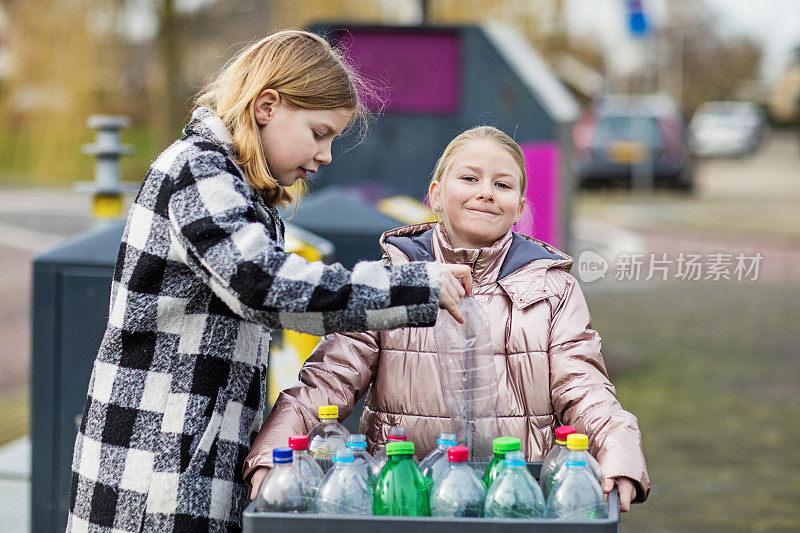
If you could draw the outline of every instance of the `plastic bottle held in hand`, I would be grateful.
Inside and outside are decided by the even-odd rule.
[[[586,449],[588,442],[588,436],[581,434],[575,433],[568,436],[567,445],[570,450],[562,467],[559,471],[559,477],[547,500],[547,516],[553,518],[577,521],[591,519],[602,519],[608,517],[608,508],[602,488],[587,462],[588,453]]]
[[[527,468],[524,453],[517,451],[507,453],[504,460],[505,468],[493,482],[487,493],[484,510],[486,517],[517,518],[536,518],[545,516],[545,501],[540,487]]]
[[[387,445],[381,445],[373,458],[375,463],[374,474],[377,478],[387,462],[387,453],[386,449],[388,445],[394,442],[402,442],[407,441],[407,432],[405,428],[397,426],[391,426],[387,432]],[[419,463],[418,459],[414,455],[413,459],[417,464]]]
[[[546,497],[549,490],[548,480],[554,474],[556,465],[560,466],[568,451],[566,444],[567,436],[576,432],[573,426],[566,425],[555,428],[555,444],[549,451],[543,460],[540,472],[540,485]]]
[[[290,436],[288,441],[289,447],[293,453],[292,467],[298,471],[298,475],[303,478],[311,489],[312,493],[316,493],[316,491],[324,477],[324,472],[317,462],[312,458],[308,452],[309,442],[308,436],[303,435]]]
[[[298,475],[298,471],[292,467],[292,450],[287,447],[273,449],[273,467],[262,482],[256,501],[256,511],[303,513],[309,511],[312,501],[312,496],[310,488],[302,478]]]
[[[361,474],[370,487],[372,487],[376,478],[375,474],[376,464],[372,457],[367,451],[367,440],[365,435],[361,434],[353,434],[348,437],[347,448],[351,450],[354,456],[354,466]]]
[[[420,463],[420,469],[425,477],[429,479],[434,486],[449,469],[449,463],[447,453],[448,448],[457,444],[455,434],[447,433],[440,433],[437,439],[437,447],[428,454]]]
[[[588,438],[585,434],[573,433],[567,437],[567,453],[561,456],[560,460],[556,462],[543,488],[544,495],[547,499],[554,488],[565,474],[563,467],[567,458],[573,450],[569,448],[569,443],[571,435],[579,435],[579,437],[575,437],[575,442],[578,443],[588,442]],[[588,467],[594,476],[598,483],[602,483],[602,473],[599,465],[595,459],[591,455],[585,445],[582,450]]]
[[[365,479],[355,466],[355,457],[352,450],[348,448],[340,448],[334,453],[333,465],[320,486],[314,502],[314,510],[319,513],[326,514],[353,515],[371,515],[373,506],[372,495]]]
[[[376,482],[374,493],[374,515],[413,516],[430,516],[430,492],[424,477],[413,459],[414,447],[413,442],[392,442],[387,445],[388,462]]]
[[[492,454],[492,440],[500,434],[497,422],[497,402],[498,396],[497,375],[489,320],[480,305],[471,297],[463,297],[458,305],[465,322],[460,324],[446,311],[440,312],[434,330],[441,384],[445,403],[451,416],[452,432],[457,435],[457,441],[469,447],[472,463],[481,463],[490,461]]]
[[[507,452],[521,451],[521,440],[515,437],[499,437],[493,440],[493,457],[485,469],[482,479],[487,490],[496,478],[505,468],[505,459]]]
[[[337,449],[345,447],[349,433],[347,429],[338,421],[338,417],[339,413],[338,406],[330,405],[320,406],[318,410],[320,422],[313,428],[309,434],[309,451],[311,455],[319,464],[325,473],[331,468],[333,455]]]
[[[486,492],[482,481],[467,463],[469,452],[465,446],[450,446],[447,451],[447,456],[449,463],[449,469],[435,485],[431,494],[431,516],[460,517],[478,517],[483,516],[483,512]]]

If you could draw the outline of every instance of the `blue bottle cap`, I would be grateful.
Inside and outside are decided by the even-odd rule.
[[[525,455],[520,451],[512,451],[506,453],[505,457],[504,462],[506,466],[526,466]]]
[[[292,449],[287,447],[282,447],[273,449],[273,463],[279,464],[284,463],[291,463],[293,454]]]
[[[340,448],[335,451],[333,459],[333,463],[353,463],[355,458],[353,453],[350,449],[346,448]]]
[[[347,447],[357,449],[367,449],[367,440],[365,434],[353,434],[348,437]]]
[[[440,433],[436,441],[438,445],[444,445],[453,446],[457,445],[456,436],[455,434],[445,433]]]

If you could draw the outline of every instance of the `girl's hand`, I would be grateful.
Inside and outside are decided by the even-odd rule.
[[[606,495],[612,490],[615,484],[617,485],[620,504],[620,512],[628,512],[630,508],[630,504],[636,493],[636,488],[632,480],[626,477],[616,477],[614,478],[605,478],[603,481],[603,489]]]
[[[250,495],[250,499],[253,500],[257,495],[262,482],[264,478],[267,474],[269,472],[269,468],[265,467],[258,467],[253,473],[250,479],[252,486]]]
[[[449,264],[443,263],[441,267],[440,302],[439,306],[447,311],[452,315],[454,319],[460,323],[464,323],[464,320],[457,306],[458,302],[465,294],[469,296],[472,294],[472,282],[471,269],[466,265]]]

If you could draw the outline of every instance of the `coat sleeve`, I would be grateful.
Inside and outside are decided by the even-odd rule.
[[[623,409],[618,400],[615,389],[609,380],[601,352],[601,342],[598,333],[591,329],[591,319],[584,296],[576,280],[570,274],[565,274],[567,278],[565,289],[555,310],[551,324],[549,352],[550,368],[551,400],[556,414],[562,423],[574,426],[578,432],[587,434],[590,439],[590,451],[597,459],[606,478],[624,476],[633,480],[637,488],[635,502],[643,502],[649,493],[650,483],[642,448],[642,441],[636,417]]]
[[[271,238],[265,226],[258,218],[246,184],[231,168],[232,164],[225,155],[212,149],[203,150],[195,148],[196,152],[185,158],[185,163],[171,166],[171,189],[167,207],[173,251],[208,284],[214,293],[237,315],[274,329],[282,328],[319,335],[340,331],[360,331],[389,329],[402,326],[427,326],[435,323],[438,309],[440,267],[434,262],[419,262],[390,267],[377,262],[361,262],[350,272],[338,264],[328,266],[320,262],[309,262],[295,254],[287,253]]]
[[[301,368],[297,384],[281,392],[269,416],[256,438],[244,465],[244,475],[246,480],[257,466],[271,466],[272,449],[279,446],[285,446],[289,435],[307,434],[317,422],[318,407],[322,405],[339,405],[340,421],[350,415],[356,403],[366,392],[377,369],[380,347],[379,333],[363,333],[334,334],[324,337]]]

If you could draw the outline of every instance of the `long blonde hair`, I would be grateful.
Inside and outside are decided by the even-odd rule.
[[[524,200],[527,189],[527,177],[524,156],[520,147],[512,138],[502,131],[492,126],[483,125],[471,128],[457,135],[447,146],[437,161],[432,176],[432,181],[441,182],[456,153],[470,142],[478,140],[487,140],[495,142],[512,156],[518,167],[520,173],[521,199]]]
[[[219,74],[215,80],[201,91],[195,100],[196,105],[209,107],[225,123],[232,135],[235,157],[251,186],[271,205],[285,205],[294,199],[288,189],[280,185],[270,174],[262,145],[259,127],[255,119],[254,104],[259,94],[266,89],[276,90],[286,104],[299,108],[328,110],[341,108],[353,110],[353,119],[360,119],[364,129],[370,116],[359,97],[359,89],[366,84],[345,61],[342,55],[320,36],[303,30],[284,30],[272,34],[239,52]]]

